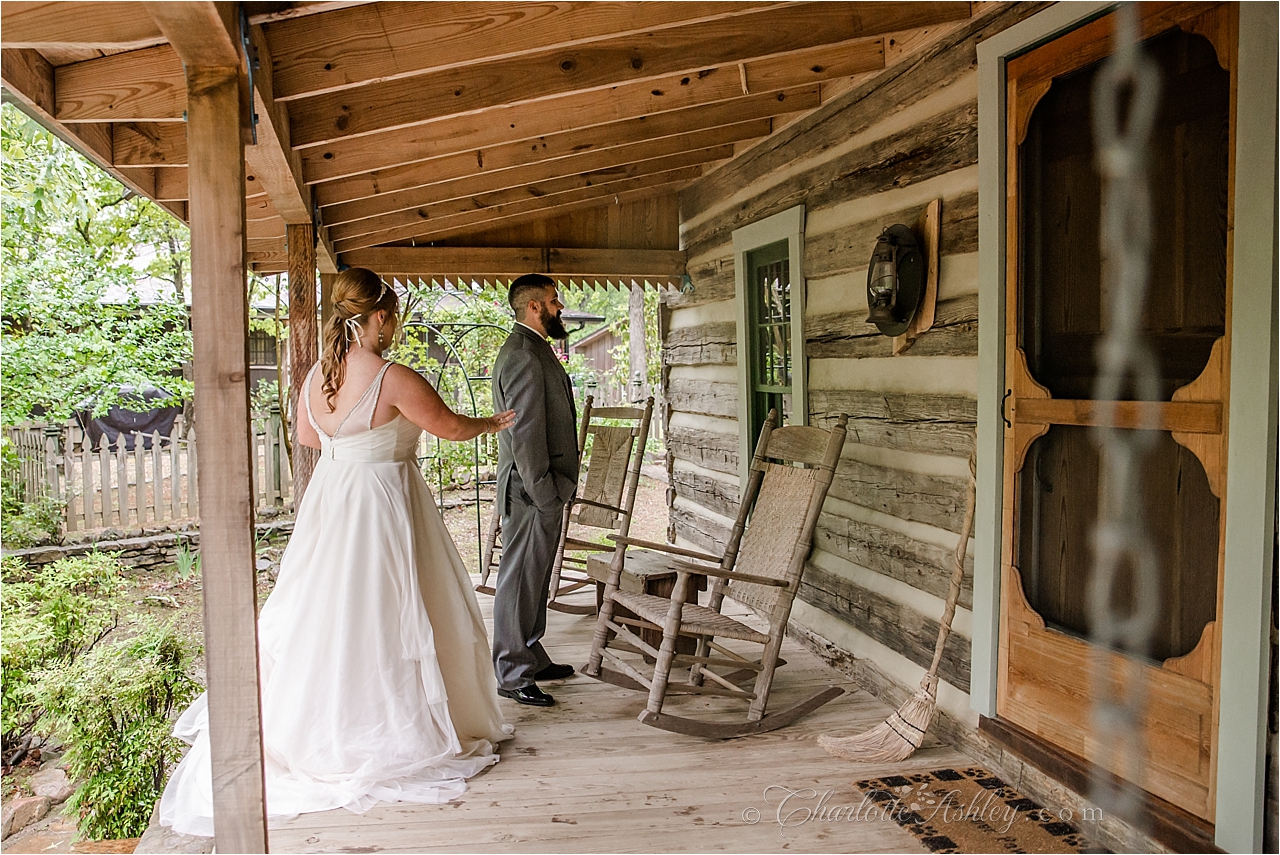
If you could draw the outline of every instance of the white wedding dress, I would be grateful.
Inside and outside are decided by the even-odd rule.
[[[311,414],[310,375],[303,393],[307,415],[322,440],[321,458],[307,487],[274,589],[262,609],[258,620],[267,811],[272,821],[340,807],[362,813],[382,800],[440,804],[465,792],[465,780],[498,761],[495,744],[514,733],[499,711],[488,640],[468,574],[416,464],[415,449],[421,430],[401,415],[376,429],[371,424],[386,365],[331,438],[324,434]],[[179,719],[173,732],[193,745],[172,775],[160,803],[160,822],[183,834],[213,835],[211,768],[206,697],[202,695]]]

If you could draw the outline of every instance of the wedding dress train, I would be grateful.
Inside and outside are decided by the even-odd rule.
[[[402,416],[374,429],[371,424],[386,365],[331,438],[325,435],[312,416],[309,377],[303,393],[306,413],[321,439],[321,457],[302,501],[277,580],[258,620],[267,813],[274,820],[340,807],[362,813],[382,800],[440,804],[466,791],[465,780],[498,761],[494,744],[514,733],[497,708],[495,680],[484,626],[468,574],[416,464],[415,449],[421,430]],[[173,732],[193,745],[172,775],[160,803],[160,823],[185,834],[213,835],[212,794],[206,697],[202,695],[179,719]]]

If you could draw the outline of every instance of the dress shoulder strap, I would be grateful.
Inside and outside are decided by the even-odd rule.
[[[365,399],[361,401],[361,405],[367,405],[367,414],[362,412],[361,416],[367,429],[372,429],[372,423],[380,396],[382,386],[385,375],[393,363],[389,361],[383,365],[369,389]]]
[[[320,366],[320,362],[316,361],[308,373],[304,382],[303,393],[304,404],[309,422],[318,435],[325,436],[324,432],[320,428],[314,417],[311,404],[311,387],[314,376],[317,370]]]

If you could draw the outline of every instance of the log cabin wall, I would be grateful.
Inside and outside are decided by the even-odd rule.
[[[973,19],[936,32],[911,54],[693,184],[680,194],[681,231],[693,290],[666,294],[664,360],[670,479],[670,527],[677,540],[709,549],[725,542],[738,505],[739,452],[733,230],[799,204],[805,205],[803,272],[806,288],[804,319],[810,424],[823,425],[841,412],[849,413],[849,438],[815,536],[815,547],[791,622],[831,658],[870,664],[876,684],[897,704],[899,688],[914,688],[931,660],[950,571],[949,559],[962,523],[976,420],[977,372],[977,43],[1043,8],[1043,3],[982,7]],[[892,342],[866,323],[866,269],[877,234],[890,223],[912,224],[933,199],[942,199],[939,293],[935,326],[902,355],[892,356]],[[958,723],[977,726],[968,702],[972,592],[970,574],[965,581],[951,638],[941,664],[939,706]]]

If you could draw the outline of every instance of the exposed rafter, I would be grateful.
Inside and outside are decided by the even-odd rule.
[[[407,277],[458,274],[473,274],[495,278],[515,276],[530,272],[539,272],[556,275],[608,278],[634,277],[638,278],[677,279],[685,274],[685,255],[679,250],[630,250],[539,248],[441,247],[379,247],[342,253],[342,261],[348,265],[368,267],[386,275]]]

